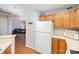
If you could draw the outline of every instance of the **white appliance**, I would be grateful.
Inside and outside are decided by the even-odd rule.
[[[69,30],[65,30],[64,33],[64,37],[68,38],[66,39],[67,47],[67,54],[70,54],[70,52],[71,54],[70,49],[72,50],[79,51],[79,32],[77,31]]]
[[[65,30],[64,32],[64,36],[68,38],[74,39],[75,40],[79,40],[79,32],[77,31],[69,30]]]
[[[36,52],[37,51],[44,54],[50,54],[51,52],[51,45],[52,37],[53,27],[53,23],[50,21],[37,21],[35,26],[36,26],[35,30],[36,34],[35,45]]]

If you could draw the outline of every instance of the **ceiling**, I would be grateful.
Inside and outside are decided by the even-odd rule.
[[[45,11],[43,12],[51,11],[52,9],[52,11],[57,9],[71,7],[69,6],[74,6],[74,4],[18,4],[17,6],[21,7],[25,9],[36,9],[40,11]]]
[[[25,11],[29,9],[35,9],[43,13],[48,13],[57,11],[65,9],[71,6],[74,6],[74,4],[5,4],[6,7],[8,7],[9,5],[10,9],[17,9],[19,11],[20,10],[21,11]]]

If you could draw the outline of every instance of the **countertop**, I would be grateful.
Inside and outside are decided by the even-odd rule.
[[[0,35],[0,54],[1,54],[10,46],[12,42],[11,38],[13,38],[17,35]]]
[[[17,35],[0,35],[0,39],[8,38],[12,38],[16,36]]]
[[[0,39],[0,54],[4,52],[11,44],[11,40],[9,39]]]
[[[67,38],[63,36],[53,36],[53,38],[65,39],[66,41]]]

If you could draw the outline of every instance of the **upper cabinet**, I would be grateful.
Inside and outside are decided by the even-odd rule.
[[[40,16],[39,19],[41,21],[49,21],[47,20],[53,21],[54,19],[54,15],[47,15],[45,16]]]
[[[71,13],[71,28],[78,29],[79,29],[79,4],[76,9],[72,12]]]
[[[54,15],[47,15],[46,17],[46,21],[47,20],[53,21],[54,19]]]
[[[75,11],[75,18],[76,16],[75,23],[75,27],[78,28],[79,28],[79,7],[77,7],[77,9]]]
[[[70,27],[70,23],[71,25],[70,20],[70,13],[68,12],[64,13],[62,15],[62,28],[67,29],[71,28]]]
[[[59,12],[59,14],[55,14],[54,23],[54,28],[56,28],[60,29],[61,28],[65,29],[68,28],[66,29],[70,28],[70,13],[69,12],[65,12],[60,14]]]
[[[54,17],[54,28],[62,28],[62,19],[60,14],[55,14]]]
[[[71,25],[70,23],[70,28],[72,28],[76,26],[76,21],[77,23],[76,19],[76,15],[75,11],[71,11],[70,14],[70,19]]]
[[[79,29],[79,5],[77,5],[75,9],[71,11],[59,13],[53,14],[52,16],[48,15],[50,16],[44,16],[46,17],[41,16],[42,19],[39,20],[49,20],[53,21],[54,25],[54,28],[61,29]]]
[[[46,20],[46,16],[40,16],[39,19],[41,21],[45,21]]]

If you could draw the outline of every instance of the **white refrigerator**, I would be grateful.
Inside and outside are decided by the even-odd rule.
[[[51,52],[51,44],[53,31],[53,23],[50,21],[37,21],[35,25],[35,33],[36,31],[35,38],[35,50],[41,53],[46,54],[50,54]]]

